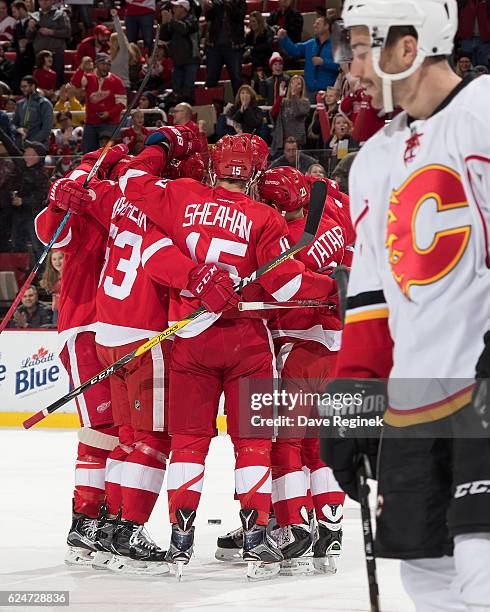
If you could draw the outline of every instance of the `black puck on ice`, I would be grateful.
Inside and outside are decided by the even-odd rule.
[[[221,525],[221,519],[208,519],[208,525]]]

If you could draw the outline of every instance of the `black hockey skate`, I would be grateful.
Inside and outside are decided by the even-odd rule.
[[[193,524],[196,514],[196,510],[179,508],[176,512],[177,523],[172,525],[172,532],[170,545],[166,555],[166,561],[175,565],[176,571],[176,575],[179,581],[182,579],[183,570],[183,566],[188,564],[193,553],[194,535],[195,528]]]
[[[90,566],[93,560],[95,550],[95,542],[98,523],[97,519],[92,518],[80,513],[76,513],[73,509],[72,514],[72,523],[67,538],[68,549],[64,560],[67,565]]]
[[[243,509],[239,511],[243,529],[243,558],[248,564],[247,576],[249,580],[263,580],[271,578],[279,573],[280,569],[280,563],[283,559],[283,555],[277,546],[274,540],[267,531],[266,526],[256,524],[258,514],[255,509]]]
[[[303,523],[288,525],[284,527],[278,527],[272,534],[284,558],[281,564],[280,574],[289,576],[296,575],[306,575],[314,573],[314,567],[312,553],[312,546],[313,542],[310,525],[309,521]]]
[[[161,576],[169,573],[169,568],[165,560],[165,553],[150,537],[143,525],[128,520],[119,520],[113,532],[111,546],[113,555],[106,567],[110,570],[119,573]]]
[[[110,518],[107,517],[107,508],[104,504],[100,510],[98,520],[98,527],[94,544],[96,551],[93,558],[92,565],[93,569],[100,570],[108,569],[108,565],[113,555],[112,544],[113,535],[121,516]]]
[[[313,546],[314,565],[316,569],[324,573],[334,574],[337,570],[336,563],[336,558],[341,554],[342,548],[342,535],[341,522],[343,514],[343,507],[339,504],[330,504],[327,511],[324,508],[324,513],[327,517],[327,521],[321,520],[318,521],[318,529],[316,539]]]
[[[220,561],[231,563],[243,563],[242,553],[243,545],[243,529],[240,525],[240,527],[228,533],[224,536],[219,536],[217,540],[217,549],[215,553],[215,558]]]

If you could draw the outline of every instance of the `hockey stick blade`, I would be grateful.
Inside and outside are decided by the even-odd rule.
[[[315,182],[311,187],[309,207],[304,232],[303,233],[313,237],[309,239],[309,242],[313,241],[319,228],[328,191],[327,190],[327,184],[323,182]]]
[[[334,271],[331,277],[336,281],[338,289],[339,303],[339,307],[340,311],[341,321],[344,322],[346,313],[347,305],[347,293],[349,277],[349,270],[344,266],[338,266]]]
[[[44,409],[36,413],[23,422],[24,429],[28,429],[76,397],[95,384],[106,378],[135,358],[143,354],[187,325],[196,318],[207,312],[202,306],[184,318],[152,338],[142,345],[93,377]],[[325,202],[326,187],[321,191],[312,188],[309,210],[304,232],[297,244],[264,265],[234,286],[235,291],[239,291],[246,286],[272,270],[313,241],[320,222]],[[308,222],[312,216],[314,221]],[[305,231],[308,226],[310,231]],[[314,183],[314,187],[320,183]]]

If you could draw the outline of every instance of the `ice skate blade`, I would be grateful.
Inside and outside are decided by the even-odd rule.
[[[165,562],[150,562],[135,560],[128,557],[113,555],[107,565],[107,569],[115,573],[150,576],[157,576],[168,575],[170,571],[168,564]]]
[[[86,549],[75,547],[69,547],[65,555],[64,560],[65,564],[72,566],[84,567],[91,567],[94,556],[93,557],[93,552]]]
[[[228,563],[233,564],[243,564],[247,562],[242,559],[242,549],[226,549],[218,547],[215,553],[215,558],[219,561]]]
[[[92,568],[95,570],[107,570],[110,561],[111,561],[113,554],[109,552],[97,551],[93,557],[92,564]]]
[[[175,564],[175,574],[178,581],[181,582],[183,577],[183,570],[185,564],[187,564],[183,561],[176,561]]]
[[[278,575],[280,571],[280,563],[265,563],[261,561],[248,561],[247,572],[247,577],[248,581],[256,581],[267,580],[272,578]]]
[[[314,568],[322,573],[333,575],[337,572],[336,561],[335,556],[328,556],[324,557],[314,558],[313,559]]]
[[[315,568],[312,557],[298,557],[300,558],[286,559],[280,563],[280,575],[288,576],[305,575],[310,575],[314,574]]]

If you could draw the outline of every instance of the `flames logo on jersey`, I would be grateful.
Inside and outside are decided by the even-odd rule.
[[[443,215],[445,211],[467,207],[468,205],[459,174],[449,168],[439,165],[431,165],[420,169],[411,175],[399,189],[393,190],[388,211],[387,238],[386,245],[389,250],[389,261],[394,278],[405,296],[409,298],[409,290],[412,285],[429,285],[439,280],[451,272],[461,259],[468,243],[471,231],[471,226],[463,226],[434,231],[432,242],[427,248],[420,248],[416,233],[416,218],[424,204],[435,203],[438,210],[436,216]]]

